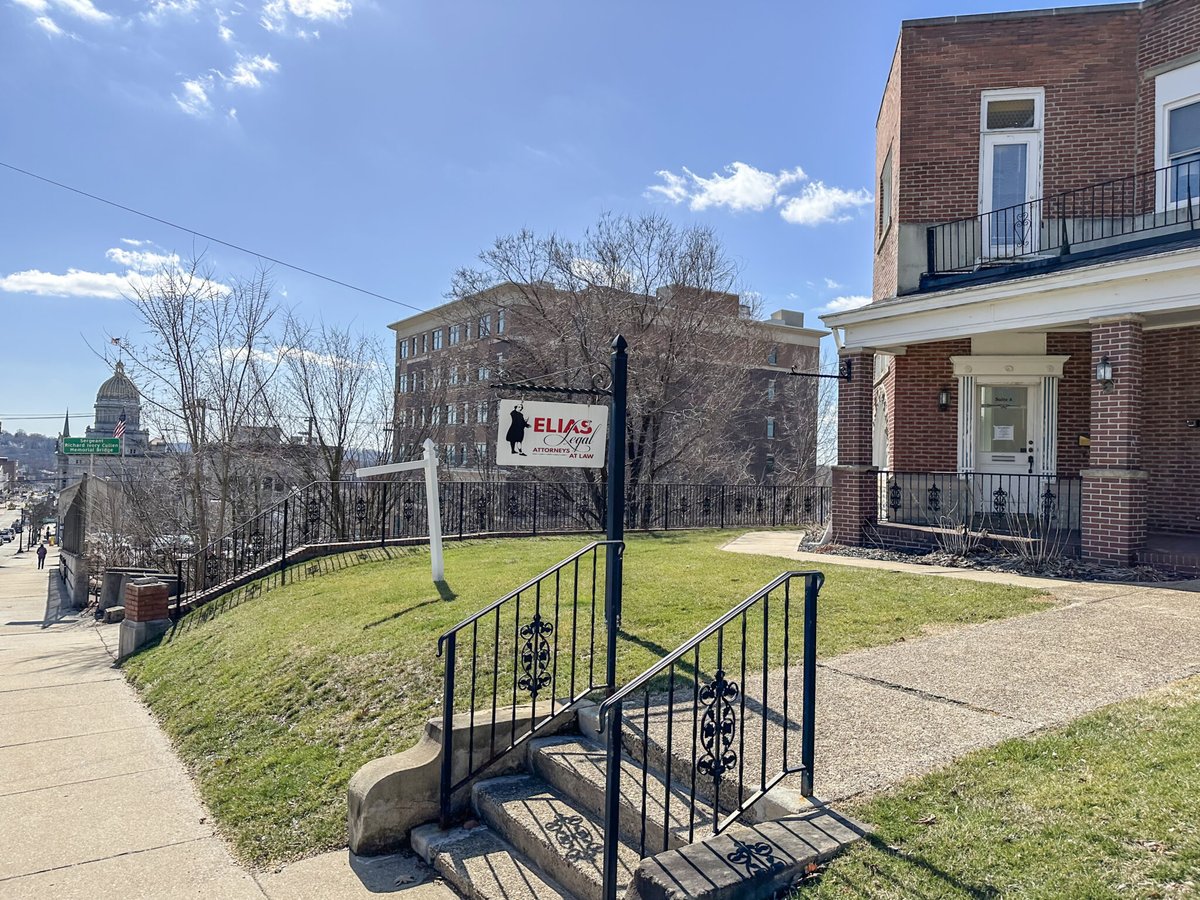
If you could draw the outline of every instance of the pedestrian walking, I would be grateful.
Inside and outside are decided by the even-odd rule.
[[[47,553],[47,549],[44,543],[38,545],[39,546],[36,552],[38,560],[38,569],[40,570],[44,568],[45,560]]]

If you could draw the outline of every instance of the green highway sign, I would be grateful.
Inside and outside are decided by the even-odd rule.
[[[120,455],[120,438],[87,438],[83,437],[75,438],[69,437],[63,439],[63,453],[70,455]]]

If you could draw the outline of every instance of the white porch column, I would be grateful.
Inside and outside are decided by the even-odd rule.
[[[960,473],[970,472],[974,470],[976,439],[975,431],[976,425],[974,410],[974,394],[976,385],[974,376],[958,374],[958,469]]]
[[[1038,456],[1040,461],[1039,468],[1040,474],[1047,475],[1057,474],[1057,441],[1058,395],[1059,377],[1048,374],[1043,380],[1042,391],[1042,416],[1041,439]]]

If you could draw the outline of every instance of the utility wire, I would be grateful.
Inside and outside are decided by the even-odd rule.
[[[279,259],[192,229],[49,178],[5,162],[0,159],[0,166],[28,177],[158,223],[272,263],[348,289],[375,298],[420,312],[426,311],[413,304],[395,299],[378,293]]]

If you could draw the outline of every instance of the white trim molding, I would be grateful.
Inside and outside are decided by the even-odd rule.
[[[1064,355],[1059,356],[950,356],[955,376],[1026,377],[1061,378],[1064,364],[1071,357]]]

